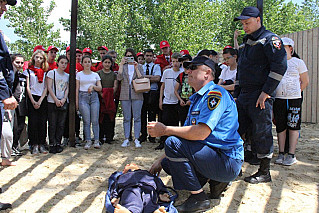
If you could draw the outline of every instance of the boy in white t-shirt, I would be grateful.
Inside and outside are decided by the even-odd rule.
[[[181,68],[181,62],[179,62],[179,58],[182,57],[180,53],[177,52],[172,54],[171,58],[173,67],[168,69],[164,70],[161,80],[162,86],[161,84],[160,92],[159,107],[161,111],[162,109],[162,123],[169,126],[179,126],[178,107],[178,99],[175,94],[174,91],[176,80],[179,74],[183,72],[183,68]],[[163,149],[164,147],[164,143],[167,137],[161,137],[160,141],[160,145],[154,149]]]
[[[232,48],[225,48],[223,52],[223,56],[225,63],[227,66],[226,68],[222,70],[220,77],[219,75],[219,80],[218,85],[220,85],[230,92],[234,91],[236,77],[237,71],[237,50]]]

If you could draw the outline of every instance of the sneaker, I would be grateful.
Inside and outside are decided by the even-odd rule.
[[[125,139],[122,144],[121,147],[126,147],[130,146],[130,143],[128,139]]]
[[[12,147],[12,156],[22,156],[23,154],[19,149],[19,148]]]
[[[85,145],[84,148],[85,149],[87,150],[91,148],[90,147],[92,146],[92,141],[91,140],[87,140]]]
[[[39,152],[43,154],[47,154],[48,152],[48,151],[45,147],[44,145],[40,145],[39,148]]]
[[[32,150],[32,154],[35,155],[39,154],[39,146],[37,145],[33,145]]]
[[[68,147],[69,139],[69,138],[63,138],[62,146],[66,147],[67,145]]]
[[[142,147],[139,140],[137,139],[135,139],[134,143],[135,141],[135,147],[138,148]]]
[[[287,155],[287,157],[283,160],[282,165],[289,166],[290,166],[296,163],[297,162],[296,157],[292,157],[291,155]]]
[[[99,149],[101,148],[100,141],[99,140],[95,140],[93,146],[94,148]]]
[[[274,163],[277,164],[282,164],[284,160],[284,154],[282,154],[280,153]]]

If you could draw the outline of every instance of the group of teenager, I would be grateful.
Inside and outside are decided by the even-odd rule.
[[[161,156],[153,165],[150,172],[156,175],[162,168],[173,177],[174,188],[190,190],[192,195],[178,208],[180,212],[192,212],[209,209],[210,203],[202,188],[208,181],[214,198],[219,197],[230,181],[234,180],[239,174],[243,159],[242,138],[249,146],[248,151],[253,152],[260,161],[260,167],[257,173],[245,178],[245,182],[254,183],[271,182],[270,163],[273,153],[273,140],[271,130],[273,116],[278,136],[279,154],[274,163],[288,166],[296,163],[295,151],[300,132],[302,92],[307,86],[309,81],[306,65],[294,51],[294,41],[289,38],[281,38],[262,27],[259,9],[247,6],[235,21],[241,20],[246,35],[243,44],[239,46],[237,42],[238,31],[235,32],[235,47],[227,46],[223,49],[223,63],[219,63],[219,56],[216,51],[204,49],[192,58],[187,49],[173,53],[167,40],[159,43],[162,54],[156,56],[151,48],[137,54],[130,48],[126,49],[123,58],[116,65],[117,53],[104,46],[97,47],[102,59],[93,66],[91,49],[76,50],[76,127],[77,142],[80,146],[80,121],[82,116],[83,124],[84,149],[101,148],[101,143],[110,143],[114,139],[115,119],[120,101],[123,114],[124,140],[120,146],[128,147],[132,138],[132,129],[134,125],[134,143],[136,148],[140,148],[143,141],[155,142],[156,137],[160,137],[158,149],[165,149],[165,155]],[[40,45],[35,47],[31,59],[27,62],[21,54],[11,54],[11,61],[15,77],[10,90],[19,105],[16,109],[5,104],[1,109],[3,126],[8,122],[8,128],[2,128],[1,146],[2,166],[15,165],[9,159],[12,153],[20,156],[19,141],[27,115],[29,146],[32,154],[60,153],[67,143],[68,133],[68,118],[69,72],[70,48],[66,48],[66,55],[61,55],[54,61],[59,50],[52,45],[46,49]],[[134,91],[133,81],[139,78],[150,78],[150,91],[142,93]],[[47,128],[49,135],[49,147],[46,142]],[[284,149],[288,137],[289,149]]]

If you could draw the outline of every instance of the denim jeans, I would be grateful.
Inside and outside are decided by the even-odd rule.
[[[92,122],[92,127],[94,136],[94,140],[99,140],[99,115],[100,105],[98,97],[98,93],[95,91],[89,94],[88,92],[84,92],[80,91],[79,94],[79,109],[81,113],[83,120],[83,127],[85,136],[85,140],[91,140],[91,131],[90,127]]]
[[[134,135],[135,139],[138,139],[140,135],[141,127],[141,111],[143,103],[143,100],[125,100],[121,101],[124,119],[123,121],[123,125],[124,129],[125,139],[128,139],[130,134],[131,124],[131,119],[132,113],[133,111],[134,127]]]

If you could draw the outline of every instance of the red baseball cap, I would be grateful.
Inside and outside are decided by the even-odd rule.
[[[169,43],[167,42],[169,41],[161,41],[160,44],[160,49],[167,47],[170,47]]]
[[[66,49],[66,52],[70,51],[70,47],[69,45]]]
[[[33,52],[35,52],[37,50],[41,50],[45,52],[46,51],[44,47],[41,45],[37,45],[36,47],[35,45]]]
[[[47,52],[49,52],[51,50],[56,50],[58,52],[59,51],[58,48],[52,45],[48,47]]]
[[[82,55],[82,51],[80,49],[76,49],[76,53],[81,53]]]
[[[186,50],[181,50],[180,53],[182,56],[185,55],[189,55],[189,51],[185,49]]]
[[[88,48],[84,48],[82,52],[85,53],[90,53],[88,54],[92,55],[92,50],[91,49],[87,47]]]
[[[101,46],[96,49],[100,50],[104,50],[109,51],[107,47],[105,46]]]
[[[228,49],[228,48],[233,49],[233,47],[229,45],[226,45],[223,50]]]
[[[137,58],[139,56],[144,56],[144,53],[142,52],[140,52],[136,54]]]

